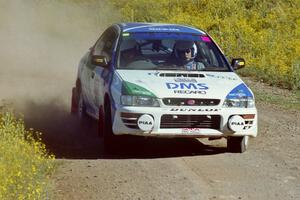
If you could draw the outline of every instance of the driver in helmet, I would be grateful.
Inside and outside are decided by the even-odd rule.
[[[204,64],[200,62],[195,61],[195,58],[197,54],[197,49],[196,44],[192,41],[190,41],[180,40],[176,42],[174,48],[174,52],[176,60],[176,65],[181,66],[188,70],[200,70],[205,68]]]

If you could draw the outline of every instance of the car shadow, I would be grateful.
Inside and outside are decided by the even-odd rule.
[[[103,147],[103,138],[97,134],[97,123],[93,119],[88,120],[88,124],[82,125],[76,116],[71,115],[65,108],[62,108],[51,103],[49,104],[37,104],[32,102],[28,102],[26,108],[31,111],[29,116],[25,111],[24,120],[27,128],[33,128],[34,130],[42,132],[42,140],[46,145],[47,150],[57,158],[72,159],[125,159],[134,158],[138,159],[149,158],[177,157],[207,155],[218,154],[226,152],[226,147],[222,146],[220,147],[207,145],[194,138],[185,139],[179,138],[162,138],[140,137],[126,137],[118,142],[114,151],[107,153]]]
[[[139,137],[128,137],[124,141],[118,142],[118,146],[108,153],[104,152],[103,157],[109,159],[122,159],[135,158],[135,159],[142,158],[156,158],[177,157],[192,156],[207,155],[211,155],[218,154],[227,152],[225,147],[218,147],[207,145],[196,139],[192,138],[161,138]]]

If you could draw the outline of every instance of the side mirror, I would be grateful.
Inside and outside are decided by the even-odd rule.
[[[98,55],[92,55],[92,59],[91,62],[93,65],[100,66],[105,68],[108,67],[109,64],[108,63],[107,57]]]
[[[237,70],[242,68],[245,67],[245,60],[242,58],[233,58],[231,63],[231,67],[232,66],[234,70]]]

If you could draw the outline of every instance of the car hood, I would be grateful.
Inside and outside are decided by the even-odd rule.
[[[176,71],[160,71],[138,70],[116,70],[117,75],[119,76],[125,86],[132,89],[142,91],[142,93],[146,95],[155,96],[159,98],[202,98],[223,99],[227,96],[235,89],[242,87],[246,91],[242,91],[248,96],[253,96],[251,91],[244,83],[235,72],[198,72]]]

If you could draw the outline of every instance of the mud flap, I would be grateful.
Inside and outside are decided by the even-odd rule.
[[[104,124],[105,122],[104,117],[104,113],[103,106],[100,106],[99,110],[99,114],[98,127],[98,134],[99,136],[103,136],[104,130]]]

